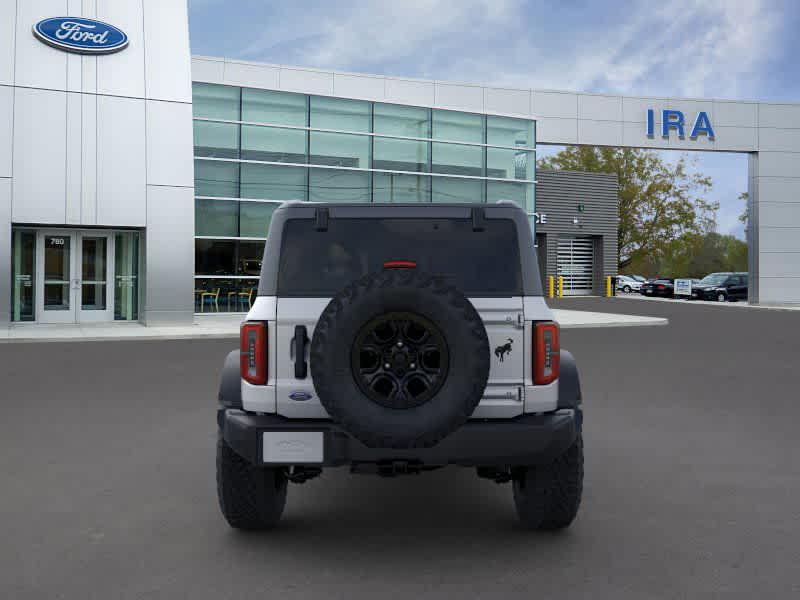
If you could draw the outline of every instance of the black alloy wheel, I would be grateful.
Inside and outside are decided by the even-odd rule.
[[[439,391],[446,380],[449,364],[449,351],[442,332],[429,320],[418,314],[410,312],[389,312],[371,319],[358,332],[351,351],[351,366],[356,383],[367,398],[384,407],[396,409],[406,409],[422,405],[429,400]]]

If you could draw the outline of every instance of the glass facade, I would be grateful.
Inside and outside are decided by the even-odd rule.
[[[282,201],[427,203],[514,201],[533,216],[535,191],[535,121],[464,112],[199,83],[193,86],[195,157],[195,311],[200,312],[247,311],[255,296],[264,245],[272,213]]]

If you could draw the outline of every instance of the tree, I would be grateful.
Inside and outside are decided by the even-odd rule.
[[[707,201],[703,196],[712,188],[711,178],[698,173],[689,172],[686,155],[682,155],[675,163],[666,162],[656,151],[640,149],[581,146],[567,148],[555,155],[539,161],[538,168],[611,173],[617,174],[619,184],[619,266],[621,270],[633,264],[658,266],[663,262],[667,254],[675,251],[673,243],[687,235],[703,235],[713,230],[718,204]]]

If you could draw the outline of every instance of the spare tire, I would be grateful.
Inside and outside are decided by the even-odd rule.
[[[314,332],[310,350],[310,370],[317,394],[328,413],[348,432],[369,447],[404,448],[432,446],[465,422],[479,403],[488,379],[490,364],[489,344],[485,328],[476,310],[463,294],[439,278],[407,269],[370,274],[349,284],[333,298],[322,313]]]

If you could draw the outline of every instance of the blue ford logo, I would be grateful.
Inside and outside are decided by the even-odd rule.
[[[289,398],[296,401],[306,401],[312,399],[312,394],[304,391],[294,391],[289,394]]]
[[[128,46],[128,37],[123,31],[112,25],[92,19],[76,17],[54,17],[40,21],[34,25],[33,32],[36,37],[43,42],[54,47],[65,51],[86,54],[106,54],[116,52]]]

